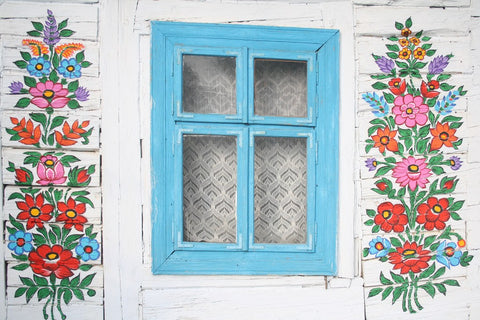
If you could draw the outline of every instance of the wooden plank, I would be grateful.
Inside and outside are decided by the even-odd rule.
[[[72,151],[68,152],[44,149],[36,151],[25,149],[21,149],[3,148],[2,152],[3,156],[2,159],[3,181],[4,185],[13,184],[25,181],[23,173],[27,173],[34,185],[49,185],[52,181],[54,185],[85,186],[100,186],[100,155],[98,151],[88,152],[78,152]],[[46,175],[47,170],[55,176],[49,179]],[[44,163],[49,160],[54,162],[50,165]],[[42,178],[38,175],[41,174]]]
[[[92,223],[100,223],[101,217],[101,188],[75,188],[75,189],[63,187],[55,187],[54,190],[59,190],[62,195],[60,201],[66,202],[71,196],[73,192],[86,191],[90,194],[83,196],[87,198],[93,203],[93,208],[87,203],[86,208],[85,217]],[[3,219],[7,221],[10,214],[15,217],[22,211],[17,208],[16,201],[24,201],[21,199],[10,199],[14,193],[23,194],[20,187],[7,186],[4,191],[4,197],[5,201],[3,209]],[[40,188],[34,188],[44,192],[49,192],[49,187],[42,187]],[[74,201],[79,196],[73,195]],[[78,199],[76,203],[80,202]],[[35,197],[39,194],[37,193]]]
[[[83,302],[77,303],[70,302],[70,304],[62,308],[64,313],[68,316],[68,320],[103,319],[103,306],[98,304],[91,304]],[[40,320],[44,320],[41,305],[36,305],[24,304],[22,305],[11,305],[7,306],[7,319],[19,319]],[[54,309],[55,315],[55,319],[60,319],[60,315],[56,313],[56,309]],[[50,308],[49,310],[49,316],[50,314]]]
[[[46,148],[59,147],[63,149],[76,149],[80,150],[95,149],[99,149],[99,118],[97,114],[93,113],[70,111],[56,111],[52,117],[51,121],[56,122],[55,117],[65,117],[64,119],[58,118],[58,126],[52,129],[49,125],[49,129],[46,133],[41,121],[37,121],[31,118],[40,119],[34,115],[39,113],[44,122],[48,121],[48,118],[42,110],[31,104],[28,108],[31,111],[6,111],[2,113],[2,119],[1,124],[7,131],[19,125],[23,128],[28,128],[30,121],[31,125],[29,139],[25,140],[21,138],[17,141],[13,137],[14,135],[2,132],[2,146],[24,148],[27,146],[37,145],[42,148]],[[77,134],[69,135],[73,138],[64,138],[65,134],[72,131]],[[59,140],[56,135],[63,137]],[[23,125],[22,118],[25,122],[25,126]],[[23,131],[18,126],[18,131]],[[78,129],[74,128],[77,123]],[[47,135],[47,137],[41,137]]]
[[[355,0],[352,2],[356,5],[381,6],[386,6],[409,7],[422,7],[426,8],[437,7],[468,7],[470,4],[470,0],[392,0]]]

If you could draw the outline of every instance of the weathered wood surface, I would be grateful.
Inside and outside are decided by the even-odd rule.
[[[71,182],[69,178],[67,178],[72,169],[81,169],[86,170],[93,165],[95,170],[93,174],[89,175],[91,179],[89,186],[94,187],[100,185],[100,155],[98,151],[85,152],[67,151],[68,152],[51,149],[43,149],[36,151],[29,149],[23,149],[3,148],[2,153],[2,167],[3,185],[14,185],[16,180],[16,172],[6,170],[13,164],[16,169],[23,167],[29,170],[34,175],[33,185],[37,186],[41,185],[37,171],[40,166],[33,167],[31,163],[25,163],[26,158],[34,152],[42,155],[54,153],[53,156],[59,161],[61,161],[62,157],[73,157],[76,159],[67,165],[62,165],[64,172],[65,181],[60,184],[55,184],[56,186],[60,185],[64,186]]]

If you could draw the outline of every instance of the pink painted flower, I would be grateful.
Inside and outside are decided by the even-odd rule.
[[[408,185],[411,190],[415,190],[417,186],[424,188],[429,181],[428,177],[432,175],[431,170],[427,166],[424,159],[416,159],[411,156],[399,162],[398,161],[393,171],[392,177],[397,178],[396,182],[400,184],[401,187]]]
[[[53,108],[62,108],[71,100],[65,96],[68,94],[68,89],[63,88],[62,84],[53,82],[49,80],[44,83],[41,82],[37,83],[35,87],[30,88],[29,92],[34,97],[30,102],[38,107],[43,109],[50,106]]]
[[[427,114],[429,110],[429,107],[423,103],[423,98],[420,96],[416,96],[414,97],[410,94],[403,96],[397,96],[394,101],[394,107],[392,110],[395,115],[395,124],[400,125],[405,124],[406,126],[411,128],[418,124],[419,125],[424,125],[428,119]]]
[[[65,182],[67,178],[64,174],[65,173],[64,168],[61,162],[54,156],[51,155],[41,156],[39,163],[37,167],[37,174],[40,180],[36,182],[42,185],[61,184]]]

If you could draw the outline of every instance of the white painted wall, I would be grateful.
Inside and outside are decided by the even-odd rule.
[[[98,85],[101,97],[101,152],[102,156],[104,297],[103,302],[105,319],[363,319],[380,319],[386,317],[393,319],[443,319],[447,318],[480,319],[479,259],[480,247],[479,233],[474,231],[480,227],[480,185],[476,177],[480,172],[480,109],[476,107],[480,99],[480,40],[479,33],[480,1],[474,0],[272,0],[268,1],[176,0],[165,1],[140,0],[60,1],[54,4],[41,1],[6,1],[0,2],[0,53],[3,79],[6,62],[5,39],[13,33],[23,36],[31,27],[27,18],[33,16],[42,18],[47,7],[76,24],[76,31],[92,36],[92,46],[99,49],[98,60],[90,59],[99,66]],[[338,256],[338,277],[302,276],[170,276],[152,275],[150,245],[151,236],[150,209],[150,24],[151,20],[245,24],[339,29],[341,34],[340,179],[340,198]],[[446,297],[438,296],[416,317],[403,313],[400,307],[378,299],[365,299],[365,294],[377,281],[381,266],[370,260],[362,261],[360,257],[364,244],[361,216],[374,199],[363,172],[365,154],[361,143],[365,138],[368,115],[360,96],[370,88],[369,75],[376,67],[369,54],[382,51],[382,38],[394,33],[393,20],[405,20],[409,16],[413,17],[415,25],[431,33],[437,46],[451,47],[457,61],[454,65],[456,78],[469,90],[467,102],[462,106],[468,123],[462,134],[468,139],[465,150],[468,162],[461,174],[466,185],[462,189],[467,201],[465,228],[470,251],[475,255],[472,266],[459,276],[462,287],[450,290]],[[98,319],[98,316],[81,317],[89,312],[98,315],[98,304],[88,304],[72,307],[72,319]],[[36,314],[33,308],[18,301],[8,307],[23,316]],[[98,8],[98,15],[87,14],[92,7]],[[5,296],[0,294],[0,304],[6,306]],[[4,308],[0,308],[0,319],[5,317]],[[0,256],[4,256],[4,246],[0,246]],[[4,99],[5,82],[0,97]],[[0,263],[0,272],[4,273],[4,265]],[[5,290],[2,277],[0,291]]]

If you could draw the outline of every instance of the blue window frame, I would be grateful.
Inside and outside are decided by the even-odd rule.
[[[339,102],[338,71],[338,30],[162,22],[152,22],[152,111],[151,120],[152,206],[152,271],[156,274],[289,274],[332,275],[336,274],[336,235],[338,188],[338,108]]]

